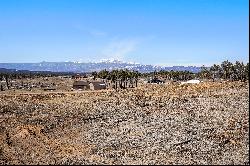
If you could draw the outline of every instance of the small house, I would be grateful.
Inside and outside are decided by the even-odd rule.
[[[104,82],[100,82],[96,81],[95,82],[91,82],[89,85],[91,90],[97,90],[106,89],[106,84]]]
[[[154,79],[150,79],[149,78],[148,83],[153,83],[162,84],[166,82],[157,78],[152,78]]]
[[[90,89],[90,87],[89,82],[85,81],[75,81],[73,84],[73,89],[80,89],[85,90]]]
[[[181,81],[181,85],[186,84],[199,84],[200,82],[200,80],[188,80],[190,81],[182,82]]]
[[[43,91],[55,91],[57,89],[52,87],[48,87],[43,89],[45,90]]]

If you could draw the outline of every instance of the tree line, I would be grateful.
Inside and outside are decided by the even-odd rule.
[[[198,73],[194,73],[189,71],[172,71],[174,70],[169,71],[163,70],[146,73],[139,73],[138,71],[120,70],[113,70],[111,71],[103,70],[99,72],[94,72],[91,74],[95,77],[94,78],[98,77],[99,78],[111,80],[112,82],[116,82],[118,80],[122,81],[119,83],[122,85],[124,81],[130,80],[135,78],[136,79],[136,83],[137,85],[138,77],[147,78],[163,78],[168,80],[179,81],[183,81],[193,79],[211,79],[214,81],[218,79],[221,79],[235,81],[245,81],[249,80],[249,63],[244,64],[243,62],[237,61],[234,63],[230,62],[227,60],[225,61],[224,61],[220,64],[214,64],[210,67],[206,67],[203,65]]]
[[[224,61],[219,65],[215,64],[210,67],[211,68],[202,67],[200,72],[199,73],[199,77],[202,78],[207,78],[215,80],[216,79],[222,79],[234,81],[245,81],[249,80],[249,62],[245,64],[243,62],[237,61],[234,63],[231,62],[227,60],[225,61]]]
[[[181,81],[188,80],[196,78],[196,73],[195,73],[188,71],[175,71],[171,70],[171,71],[160,70],[160,71],[157,72],[157,71],[141,74],[144,76],[142,77],[147,77],[147,78],[149,77],[154,79],[155,78],[160,78],[158,77],[163,78],[169,80],[177,81]]]
[[[115,84],[115,88],[127,88],[128,86],[137,87],[139,75],[140,77],[141,75],[142,74],[137,71],[132,71],[125,69],[124,71],[123,69],[119,70],[115,70],[109,71],[105,69],[98,72],[92,72],[92,76],[94,76],[94,79],[99,78],[108,80],[112,83],[110,84]]]
[[[23,70],[17,71],[13,69],[2,69],[1,67],[0,72],[0,79],[1,83],[3,81],[6,83],[7,89],[10,89],[10,84],[11,80],[16,79],[27,79],[25,78],[32,79],[44,77],[53,77],[57,76],[66,75],[70,76],[74,74],[75,73],[69,72],[59,72],[41,71],[29,71]],[[0,91],[3,91],[4,89],[2,83],[0,86]]]
[[[189,71],[172,71],[174,70],[168,71],[164,71],[162,70],[157,72],[145,73],[142,75],[145,77],[159,77],[164,78],[169,80],[180,81],[194,79],[211,79],[214,81],[220,79],[228,80],[233,81],[245,81],[249,80],[249,63],[244,64],[243,62],[237,61],[233,63],[227,60],[225,61],[224,61],[220,64],[214,64],[210,67],[206,67],[203,65],[198,73],[194,73]]]
[[[243,62],[237,61],[233,63],[227,60],[219,64],[215,64],[209,67],[202,66],[200,72],[195,73],[188,71],[167,71],[163,70],[146,73],[140,73],[137,71],[131,71],[127,69],[115,70],[109,71],[105,69],[98,72],[93,72],[91,73],[94,78],[100,78],[105,79],[111,81],[111,83],[115,84],[115,88],[124,88],[128,87],[128,85],[133,87],[137,87],[139,77],[144,78],[149,78],[147,77],[155,78],[160,77],[169,80],[180,81],[194,79],[211,79],[214,81],[218,79],[221,79],[235,81],[245,81],[249,80],[249,62],[245,64]],[[8,90],[10,86],[9,83],[10,80],[15,79],[29,78],[48,77],[67,75],[73,77],[76,73],[68,72],[59,72],[39,71],[41,72],[33,71],[8,71],[8,69],[3,69],[5,70],[0,70],[0,81],[5,80]],[[3,90],[3,87],[1,83],[1,90]]]

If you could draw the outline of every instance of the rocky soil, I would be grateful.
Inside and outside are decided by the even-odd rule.
[[[135,89],[131,89],[116,91],[85,93],[76,93],[38,94],[0,95],[0,164],[214,164],[249,164],[249,87],[248,83],[236,82],[230,82],[218,83],[208,82],[195,85],[185,85],[181,86],[175,83],[162,85],[143,85]]]

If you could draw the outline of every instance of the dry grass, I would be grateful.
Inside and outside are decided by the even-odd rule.
[[[239,82],[231,82],[217,83],[209,82],[196,85],[185,85],[181,86],[177,84],[153,85],[142,85],[136,89],[122,90],[117,92],[113,91],[105,91],[94,93],[74,93],[10,95],[0,94],[0,164],[7,164],[249,164],[249,136],[249,97],[248,84]]]

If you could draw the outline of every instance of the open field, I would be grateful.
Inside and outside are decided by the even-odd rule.
[[[114,91],[109,90],[86,92],[67,92],[15,93],[1,92],[0,97],[0,164],[215,164],[249,164],[249,84],[241,82],[206,82],[195,85],[185,85],[181,86],[175,83],[160,85],[147,84],[141,85],[137,88]]]

